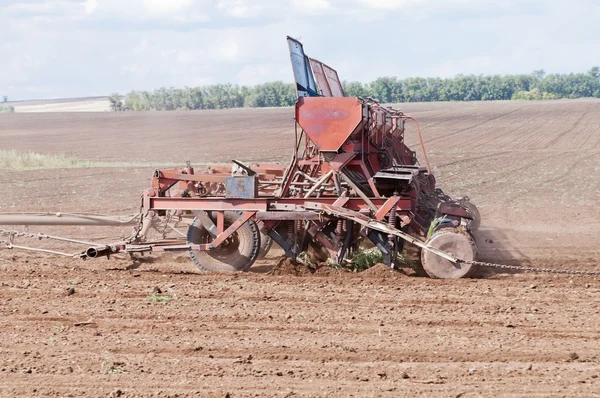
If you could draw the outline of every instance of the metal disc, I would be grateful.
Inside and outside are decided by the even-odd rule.
[[[477,248],[474,240],[469,233],[459,229],[451,228],[445,228],[434,233],[427,243],[431,246],[452,255],[457,258],[464,260],[474,260],[477,253]],[[475,270],[477,266],[463,263],[459,263],[455,264],[427,250],[423,250],[421,256],[423,268],[430,277],[443,279],[452,278],[462,278],[470,276]]]
[[[471,231],[476,231],[479,229],[481,222],[481,217],[479,212],[477,208],[474,204],[470,202],[463,203],[467,209],[471,214],[473,218],[471,221],[469,226]]]

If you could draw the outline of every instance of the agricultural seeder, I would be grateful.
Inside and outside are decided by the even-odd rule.
[[[295,144],[290,164],[247,164],[234,160],[232,166],[214,165],[201,170],[194,169],[189,162],[183,168],[154,170],[151,187],[142,193],[140,216],[123,218],[64,214],[36,215],[0,214],[0,225],[17,224],[134,225],[132,236],[119,242],[101,245],[93,244],[78,255],[83,258],[94,258],[119,253],[188,251],[194,264],[204,270],[246,270],[276,242],[293,261],[310,247],[328,256],[331,261],[340,263],[357,252],[362,241],[369,240],[382,252],[385,263],[394,268],[399,253],[408,245],[419,250],[422,267],[430,277],[453,278],[467,277],[474,272],[477,249],[472,233],[480,224],[479,214],[468,198],[452,199],[436,186],[416,120],[396,109],[385,107],[372,98],[346,97],[336,71],[325,64],[307,56],[300,41],[287,37],[298,96],[295,108]],[[188,223],[186,236],[151,241],[148,237],[149,229],[157,223],[169,225],[175,221]],[[405,146],[405,126],[414,123],[421,147],[423,163],[418,162],[416,152]],[[7,246],[18,248],[14,241],[21,234],[10,231]]]

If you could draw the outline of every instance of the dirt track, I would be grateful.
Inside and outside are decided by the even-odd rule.
[[[137,264],[125,258],[85,263],[0,250],[1,301],[0,396],[49,396],[107,396],[121,390],[124,396],[322,396],[523,396],[593,396],[600,391],[599,278],[517,274],[497,274],[474,280],[438,281],[378,272],[305,277],[264,275],[274,260],[268,260],[244,274],[205,274],[194,271],[185,256],[153,258]],[[597,270],[600,251],[598,211],[600,195],[600,100],[528,103],[410,104],[402,108],[420,119],[431,163],[435,165],[439,185],[454,195],[469,195],[480,207],[484,222],[478,242],[484,259],[539,266]],[[122,114],[10,114],[0,116],[0,138],[5,148],[43,152],[73,152],[86,159],[119,162],[227,161],[232,158],[262,161],[287,159],[293,138],[292,109],[174,113]],[[138,193],[148,184],[151,167],[115,167],[86,169],[2,172],[1,211],[67,210],[119,214],[136,212]],[[73,228],[69,234],[105,237],[112,232]],[[152,302],[155,286],[170,296],[169,302]],[[74,326],[74,322],[89,321],[90,325]]]

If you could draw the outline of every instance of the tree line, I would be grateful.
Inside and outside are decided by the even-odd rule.
[[[218,84],[199,87],[171,88],[160,88],[153,91],[132,91],[123,96],[113,93],[109,98],[111,109],[118,111],[127,110],[141,111],[154,110],[184,110],[207,109],[219,109],[249,107],[275,107],[290,106],[294,104],[296,100],[295,86],[290,84],[277,81],[251,87],[228,84]]]
[[[458,75],[452,78],[424,78],[420,77],[401,79],[394,77],[381,77],[369,83],[343,81],[343,88],[347,96],[372,97],[383,103],[412,102],[511,100],[530,100],[595,97],[600,99],[600,67],[593,67],[587,73],[547,74],[541,69],[530,74],[485,76],[481,75]],[[218,109],[248,107],[272,107],[293,106],[296,100],[294,84],[277,81],[251,87],[228,84],[220,84],[189,88],[162,88],[152,91],[132,91],[123,96],[115,93],[109,97],[112,110],[121,111]]]

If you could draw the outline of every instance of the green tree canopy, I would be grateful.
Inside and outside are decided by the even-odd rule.
[[[365,98],[370,97],[385,103],[406,102],[504,100],[518,99],[525,100],[594,97],[600,98],[600,67],[595,66],[586,73],[554,74],[546,74],[544,70],[535,70],[531,74],[486,76],[482,75],[458,75],[453,78],[433,78],[413,77],[402,79],[395,77],[380,77],[367,84],[355,81],[344,81],[342,85],[346,95]],[[294,105],[296,98],[294,84],[277,81],[251,87],[228,84],[219,84],[199,87],[171,88],[162,87],[153,91],[132,91],[123,98],[116,93],[109,98],[112,110],[174,110],[219,109],[243,107],[277,107]]]

